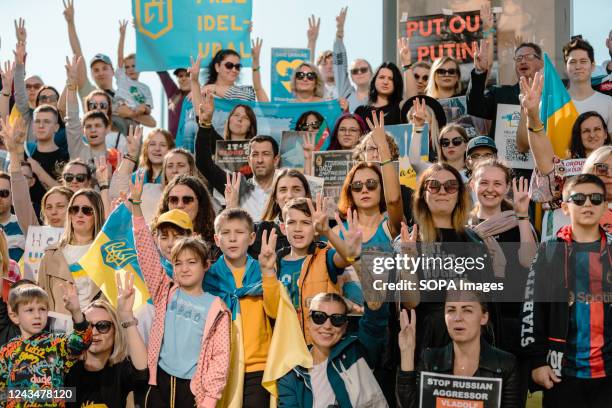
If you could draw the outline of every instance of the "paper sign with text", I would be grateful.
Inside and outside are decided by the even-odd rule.
[[[27,279],[37,281],[40,264],[44,252],[49,246],[58,242],[64,230],[63,228],[56,228],[48,226],[29,226],[28,233],[26,239],[24,257],[24,272],[22,276]]]
[[[473,408],[499,408],[501,404],[502,378],[467,377],[427,372],[420,372],[420,398],[419,407],[424,408],[464,407]]]
[[[132,9],[136,33],[137,71],[164,71],[179,68],[184,68],[190,65],[190,56],[202,55],[202,66],[208,64],[217,52],[223,49],[234,49],[240,56],[242,66],[251,67],[250,23],[252,14],[252,0],[195,1],[163,0],[132,0]]]
[[[342,187],[348,173],[352,166],[352,151],[321,151],[313,153],[313,172],[315,176],[323,178],[325,182],[323,191],[323,195],[329,199],[330,203],[328,210],[328,215],[333,219]]]
[[[522,153],[518,151],[516,141],[520,118],[520,113],[521,109],[520,105],[504,104],[497,104],[497,113],[495,133],[495,140],[498,150],[498,156],[506,161],[511,168],[520,169],[534,169],[534,164],[531,153]]]
[[[249,146],[249,140],[237,140],[233,141],[225,140],[217,140],[216,142],[215,163],[228,172],[239,172],[246,176],[252,175],[252,170],[248,164]]]

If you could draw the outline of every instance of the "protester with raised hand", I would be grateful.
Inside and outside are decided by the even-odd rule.
[[[315,60],[316,43],[318,38],[320,26],[320,17],[316,18],[314,14],[308,18],[307,41],[307,47],[310,51],[310,63],[314,64]]]
[[[81,359],[71,368],[66,378],[66,387],[76,387],[76,407],[85,404],[102,404],[109,408],[125,408],[128,394],[136,389],[146,386],[149,372],[147,368],[147,349],[138,330],[138,320],[134,317],[133,308],[135,299],[134,274],[126,272],[123,282],[119,273],[116,277],[117,287],[117,311],[105,300],[95,300],[84,309],[83,313],[92,327],[92,344]],[[141,405],[145,401],[136,401]]]
[[[404,98],[407,99],[417,95],[425,95],[430,76],[431,66],[427,61],[423,60],[415,62],[412,61],[412,52],[410,46],[410,38],[402,37],[397,40],[397,46],[399,57],[404,75]]]
[[[138,257],[147,287],[152,296],[155,307],[155,316],[148,349],[149,382],[148,401],[151,406],[204,407],[214,406],[221,396],[226,384],[230,362],[230,314],[223,300],[203,289],[203,281],[211,263],[210,246],[198,238],[183,238],[175,243],[171,253],[173,276],[169,277],[162,266],[158,250],[140,209],[144,179],[141,173],[130,186],[130,201],[133,207],[134,236]]]
[[[487,341],[481,338],[483,327],[487,325],[489,320],[488,304],[482,300],[477,292],[467,292],[449,291],[444,306],[444,317],[445,325],[452,341],[444,347],[428,348],[424,350],[422,359],[418,359],[417,320],[415,311],[411,310],[409,320],[407,310],[401,310],[400,321],[401,330],[398,336],[401,359],[400,369],[397,380],[397,389],[400,405],[404,408],[417,408],[419,399],[419,390],[420,372],[425,371],[467,377],[501,378],[501,408],[517,408],[525,405],[520,399],[519,378],[519,370],[514,356],[490,345]],[[426,319],[426,315],[419,313],[419,320]]]
[[[385,114],[385,123],[388,125],[398,124],[402,123],[400,111],[400,106],[403,96],[403,82],[401,73],[397,66],[392,62],[384,62],[379,66],[370,82],[370,90],[367,104],[359,106],[355,111],[364,121],[374,114],[377,115],[381,112]]]
[[[344,34],[344,28],[348,7],[343,7],[336,19],[336,36],[333,48],[333,73],[335,80],[338,98],[346,99],[348,103],[348,111],[352,112],[359,106],[367,103],[369,91],[369,85],[372,75],[372,70],[370,65],[365,59],[357,59],[352,62],[349,70],[347,53],[343,42]]]

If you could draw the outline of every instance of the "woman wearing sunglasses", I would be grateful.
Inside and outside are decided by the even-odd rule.
[[[101,405],[110,408],[122,408],[126,406],[126,400],[129,393],[146,387],[148,378],[147,357],[146,346],[137,328],[138,323],[132,311],[135,298],[135,290],[133,284],[133,275],[126,273],[124,282],[118,277],[117,311],[105,300],[95,300],[83,310],[86,319],[93,327],[92,342],[82,358],[78,360],[70,370],[66,378],[66,387],[75,387],[75,406]],[[138,401],[142,407],[144,401]]]
[[[382,251],[392,252],[391,241],[399,234],[403,217],[403,208],[398,173],[392,159],[391,153],[384,129],[385,118],[382,111],[379,116],[373,115],[373,123],[368,119],[368,124],[372,130],[371,137],[377,147],[380,161],[380,167],[374,163],[362,162],[355,164],[348,174],[341,191],[338,203],[338,210],[342,218],[346,219],[348,211],[358,211],[358,225],[362,232],[362,243],[364,249],[378,249]],[[339,226],[335,226],[335,232],[342,236]]]
[[[435,60],[432,65],[429,79],[426,90],[426,95],[438,99],[442,99],[451,98],[460,95],[461,91],[461,72],[459,62],[454,58],[446,56]]]
[[[197,177],[191,175],[183,174],[176,177],[169,182],[164,189],[156,214],[153,218],[154,224],[161,214],[173,209],[179,209],[188,214],[192,222],[194,233],[200,235],[201,239],[207,242],[214,249],[214,231],[213,229],[215,214],[211,198],[207,189],[202,181]]]
[[[427,316],[413,311],[402,310],[400,317],[401,330],[398,336],[401,359],[400,369],[397,380],[397,388],[400,406],[404,408],[414,408],[418,407],[420,372],[425,371],[467,377],[501,378],[501,408],[516,408],[524,406],[521,396],[519,384],[520,373],[515,357],[511,354],[490,345],[481,335],[489,323],[490,315],[487,303],[483,301],[478,293],[470,292],[449,291],[443,306],[443,323],[452,341],[443,347],[429,348],[425,350],[421,359],[417,359],[418,348],[417,343],[418,323]]]
[[[38,277],[38,283],[49,295],[49,310],[64,314],[70,314],[64,307],[62,300],[63,294],[62,286],[67,283],[75,284],[81,305],[83,309],[92,301],[101,296],[101,291],[91,279],[84,274],[73,275],[72,270],[79,270],[78,261],[88,250],[103,224],[104,220],[104,207],[99,193],[92,189],[83,189],[76,192],[69,201],[63,235],[58,244],[50,246],[46,249],[41,262]]]
[[[536,73],[532,84],[528,84],[526,80],[520,80],[521,95],[520,96],[522,109],[527,118],[528,126],[528,138],[535,165],[534,173],[531,180],[530,193],[531,200],[542,203],[545,211],[542,223],[542,243],[555,237],[560,228],[569,224],[569,218],[563,214],[561,207],[563,186],[567,175],[566,163],[556,156],[549,138],[540,119],[540,109],[539,105],[543,84],[543,78],[541,73]],[[572,159],[587,159],[591,164],[589,173],[604,177],[608,177],[607,165],[605,161],[594,162],[589,160],[591,155],[600,148],[611,144],[611,138],[604,120],[598,113],[591,111],[580,114],[573,126],[568,155]]]
[[[385,302],[378,310],[373,310],[366,304],[364,316],[359,320],[359,329],[357,334],[346,335],[349,307],[340,295],[332,293],[320,293],[313,298],[310,305],[309,320],[308,326],[312,340],[311,353],[313,360],[313,367],[308,369],[298,365],[278,381],[279,407],[298,407],[302,408],[319,407],[387,407],[388,405],[372,371],[385,344],[388,307]]]
[[[392,62],[384,62],[378,68],[370,82],[370,90],[367,104],[357,107],[354,112],[361,117],[364,121],[375,113],[377,115],[382,112],[385,116],[385,124],[390,125],[402,123],[400,109],[403,96],[403,81],[401,73],[398,67]]]
[[[254,101],[256,97],[255,89],[250,85],[236,85],[242,66],[240,56],[236,51],[229,49],[224,49],[217,52],[209,64],[207,70],[208,74],[208,78],[204,86],[203,91],[224,99],[236,99]],[[253,61],[254,75],[258,73],[259,62]],[[199,62],[197,65],[197,72],[191,71],[192,81],[195,75],[199,75]]]
[[[303,62],[294,70],[291,81],[291,91],[295,98],[293,102],[318,102],[323,100],[324,92],[324,83],[317,67],[309,62]]]

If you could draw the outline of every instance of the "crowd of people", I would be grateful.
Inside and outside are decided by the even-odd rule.
[[[249,104],[236,103],[221,132],[212,125],[216,100],[270,101],[261,81],[261,39],[252,41],[252,85],[240,84],[241,56],[232,49],[219,50],[207,66],[205,83],[200,83],[201,57],[192,58],[190,66],[158,74],[168,100],[168,128],[156,128],[152,93],[136,71],[136,55],[123,52],[128,21],[120,21],[116,62],[102,52],[88,59],[82,53],[72,0],[64,0],[64,13],[73,55],[65,59],[66,83],[61,90],[45,83],[43,67],[27,67],[27,33],[25,19],[16,19],[14,60],[1,65],[0,126],[5,171],[0,171],[0,256],[3,291],[0,303],[0,391],[4,406],[145,407],[265,407],[272,402],[284,407],[418,407],[422,372],[501,379],[500,407],[525,407],[531,392],[543,391],[543,407],[605,407],[612,398],[612,314],[609,299],[579,298],[580,290],[603,296],[612,290],[612,125],[611,60],[601,66],[608,76],[594,89],[590,79],[597,68],[592,45],[576,36],[562,48],[568,92],[578,112],[566,157],[557,155],[540,115],[544,60],[543,48],[535,42],[517,42],[514,53],[516,84],[486,86],[494,66],[495,22],[488,2],[481,10],[483,38],[475,55],[467,89],[462,89],[461,62],[448,56],[429,61],[413,61],[409,38],[398,38],[398,59],[374,67],[357,56],[350,64],[343,41],[348,8],[340,10],[333,48],[315,55],[320,20],[310,17],[306,36],[313,60],[300,63],[292,73],[291,88],[295,103],[337,100],[343,112],[329,128],[329,150],[352,152],[353,161],[336,202],[312,190],[314,136],[328,122],[320,112],[305,109],[293,130],[303,131],[304,169],[282,168],[278,139],[258,132],[258,119]],[[521,299],[501,303],[477,290],[438,291],[431,296],[411,289],[397,302],[368,296],[372,275],[365,253],[418,255],[426,243],[437,243],[489,258],[481,274],[468,279],[504,283],[524,295]],[[134,252],[151,301],[136,308],[138,275],[117,273],[114,291],[100,286],[77,266],[115,209],[123,204],[132,214]],[[533,156],[534,170],[510,168],[495,138],[499,105],[517,105],[521,113],[516,138],[517,150]],[[25,236],[33,226],[63,228],[60,240],[46,248],[36,277],[23,274]],[[230,173],[214,160],[218,140],[248,141],[248,172]],[[384,126],[412,124],[408,159],[417,176],[415,189],[400,183],[398,143]],[[467,111],[461,120],[448,120],[440,101],[465,94]],[[75,399],[38,401],[22,391],[75,389]],[[537,301],[541,290],[558,282],[565,298],[554,302]],[[565,159],[586,159],[578,175],[567,176]],[[54,315],[73,321],[67,333],[49,327]],[[407,269],[408,279],[416,282],[440,275]],[[429,142],[429,158],[422,158],[422,133]],[[474,119],[485,123],[485,130],[473,135]],[[612,30],[605,42],[612,57]],[[539,240],[561,244],[552,250]],[[465,278],[452,272],[447,280]]]

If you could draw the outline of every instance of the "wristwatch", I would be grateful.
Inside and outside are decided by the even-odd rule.
[[[129,327],[138,325],[138,321],[136,318],[132,318],[134,319],[128,321],[124,321],[120,323],[121,327],[125,329],[129,328]]]

